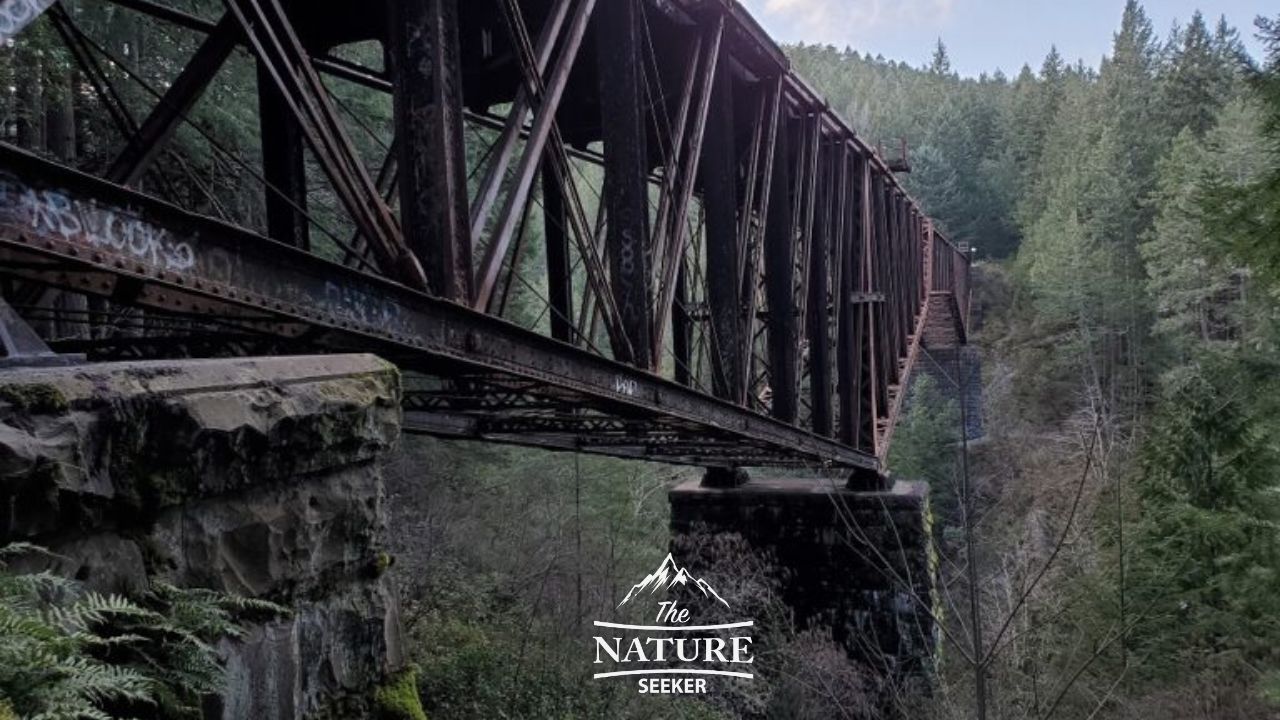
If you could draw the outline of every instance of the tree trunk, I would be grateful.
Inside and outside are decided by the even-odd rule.
[[[75,70],[68,69],[60,76],[61,82],[56,85],[50,85],[46,91],[45,113],[46,149],[62,162],[72,164],[76,158],[76,119],[74,106],[76,75]]]
[[[44,149],[44,104],[42,80],[42,60],[29,39],[19,43],[15,56],[16,76],[15,80],[16,92],[16,108],[17,141],[19,146],[29,150],[39,151]]]

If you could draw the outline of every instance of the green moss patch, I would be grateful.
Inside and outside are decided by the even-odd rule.
[[[374,696],[374,708],[376,720],[427,720],[425,712],[422,707],[417,684],[416,669],[406,669],[388,679],[388,681],[377,689]]]
[[[69,409],[69,403],[63,394],[55,386],[44,384],[31,384],[27,385],[13,384],[0,385],[0,400],[11,405],[20,412],[40,414],[50,414],[64,412]]]

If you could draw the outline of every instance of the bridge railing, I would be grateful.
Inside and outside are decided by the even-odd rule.
[[[948,292],[954,296],[957,309],[963,322],[967,323],[970,298],[971,254],[966,247],[953,242],[935,230],[932,234],[933,238],[933,260],[931,289],[936,292]]]

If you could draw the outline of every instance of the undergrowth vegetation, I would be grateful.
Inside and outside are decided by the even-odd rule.
[[[25,544],[13,544],[0,549],[0,716],[28,720],[110,720],[114,718],[201,718],[201,697],[221,689],[223,671],[214,645],[221,639],[240,636],[245,619],[274,617],[284,611],[274,604],[198,589],[181,589],[159,582],[137,598],[86,591],[80,583],[47,570],[31,572],[16,571],[9,565],[48,554],[41,548]]]

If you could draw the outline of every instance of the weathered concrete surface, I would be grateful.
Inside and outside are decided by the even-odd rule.
[[[139,589],[153,579],[270,599],[294,608],[294,615],[252,629],[243,641],[223,643],[229,667],[228,691],[209,706],[208,717],[280,720],[319,716],[363,693],[402,662],[398,607],[393,587],[384,575],[382,479],[376,460],[397,442],[400,427],[399,378],[394,367],[370,355],[125,363],[0,372],[0,543],[21,539],[39,543],[66,557],[59,570],[103,591]]]
[[[711,488],[692,480],[671,491],[672,529],[677,546],[702,533],[742,535],[754,552],[766,556],[778,574],[783,602],[793,610],[799,626],[827,627],[852,658],[897,681],[920,676],[928,670],[937,644],[933,620],[935,561],[931,546],[927,485],[899,481],[887,492],[856,492],[845,489],[843,479],[755,479],[740,488]]]

